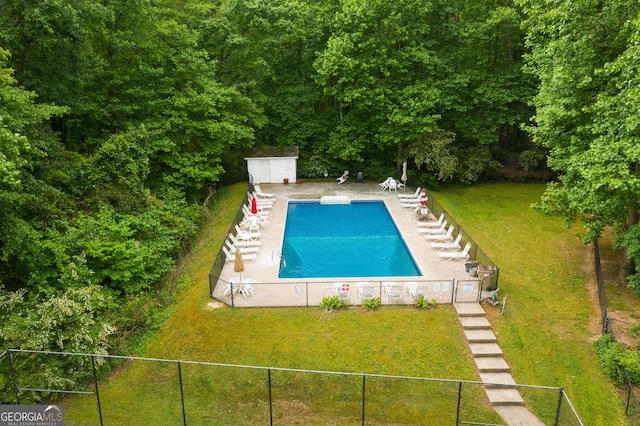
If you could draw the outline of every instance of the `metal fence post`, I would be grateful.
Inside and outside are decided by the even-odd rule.
[[[16,404],[20,404],[19,392],[15,376],[15,373],[11,356],[11,349],[7,349],[7,356],[8,364],[11,376],[13,388],[15,394],[16,400]]]
[[[186,418],[186,413],[184,395],[183,386],[183,382],[181,370],[181,363],[182,362],[178,361],[178,370],[179,380],[181,399],[182,407],[183,423],[185,426],[187,425]]]
[[[559,390],[558,407],[557,405],[556,418],[554,424],[556,426],[558,426],[560,417],[561,405],[564,392],[563,387],[560,387]]]
[[[95,392],[97,400],[97,404],[100,421],[100,425],[102,426],[103,424],[103,418],[102,414],[101,407],[99,392],[97,376],[95,365],[95,362],[94,355],[91,355],[91,359],[93,376],[94,380]]]
[[[270,424],[271,425],[273,425],[273,409],[272,392],[271,371],[270,367],[267,371],[268,373],[268,383],[269,403]]]
[[[462,384],[464,382],[460,381],[459,384],[458,394],[458,398],[456,412],[456,426],[459,425],[459,419],[461,402]]]
[[[628,380],[627,381],[628,389],[626,401],[625,411],[625,415],[629,416],[628,415],[629,408],[631,395],[632,389],[630,384]]]
[[[366,375],[363,374],[362,379],[362,425],[364,426],[365,424],[365,413],[366,387]]]

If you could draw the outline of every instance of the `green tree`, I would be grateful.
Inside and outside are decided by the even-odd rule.
[[[587,243],[598,237],[606,227],[613,226],[615,231],[622,232],[637,221],[638,172],[637,131],[634,127],[638,111],[631,98],[635,96],[633,85],[637,83],[634,71],[638,57],[634,45],[637,41],[637,22],[630,21],[638,15],[639,5],[619,2],[601,3],[580,3],[561,1],[551,7],[545,2],[528,2],[522,5],[527,15],[528,43],[531,51],[527,58],[529,70],[540,79],[540,88],[535,100],[536,112],[535,125],[528,129],[537,143],[549,149],[549,165],[560,174],[559,180],[548,185],[539,208],[550,214],[561,216],[570,224],[581,218],[585,218],[583,240]],[[619,244],[631,247],[628,235],[622,234]]]
[[[0,167],[2,171],[0,179],[0,281],[10,287],[29,281],[32,270],[40,261],[47,249],[42,243],[43,235],[49,232],[57,218],[65,217],[70,199],[55,186],[67,179],[59,169],[60,163],[64,163],[65,154],[56,137],[49,127],[49,120],[65,110],[44,104],[36,104],[36,94],[18,87],[12,70],[6,66],[9,56],[7,51],[0,49]]]
[[[441,94],[434,86],[435,77],[434,71],[437,61],[427,20],[431,6],[427,1],[371,2],[358,1],[354,2],[343,2],[340,10],[335,17],[331,36],[315,63],[318,83],[322,85],[325,93],[333,102],[335,129],[330,136],[326,149],[329,154],[347,160],[363,161],[363,153],[368,150],[380,153],[391,148],[392,152],[400,145],[434,131],[440,117],[435,108]]]

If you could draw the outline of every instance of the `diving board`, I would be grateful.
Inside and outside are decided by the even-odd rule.
[[[351,204],[351,201],[349,197],[345,196],[322,196],[320,200],[321,205],[322,204]]]

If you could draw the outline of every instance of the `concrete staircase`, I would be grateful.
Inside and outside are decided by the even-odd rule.
[[[486,313],[481,305],[477,303],[455,303],[454,307],[458,313],[461,324],[482,382],[485,383],[485,391],[492,406],[503,418],[510,425],[544,425],[524,405],[524,401],[516,387],[508,365],[504,359],[502,351],[498,345],[497,340],[486,317]]]

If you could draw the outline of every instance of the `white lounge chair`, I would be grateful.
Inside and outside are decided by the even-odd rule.
[[[395,282],[383,282],[383,287],[387,296],[388,299],[402,299],[402,287]]]
[[[225,255],[225,260],[227,263],[231,263],[235,262],[236,258],[236,254],[232,253],[223,245],[222,249]],[[255,254],[248,254],[244,255],[243,253],[242,257],[243,261],[251,261],[256,259],[257,255]]]
[[[383,190],[384,190],[388,189],[389,183],[392,179],[393,181],[393,177],[387,177],[384,182],[379,183],[380,188]]]
[[[265,198],[270,199],[275,197],[275,194],[267,193],[262,192],[261,188],[260,188],[259,184],[254,184],[254,191],[257,196],[261,198]]]
[[[422,296],[424,297],[426,294],[426,286],[421,286],[416,282],[406,282],[405,285],[406,291],[411,295],[412,299],[416,299],[417,297]]]
[[[258,208],[264,210],[268,210],[272,208],[274,203],[275,203],[275,200],[271,199],[259,199],[255,191],[252,193],[247,192],[247,197],[249,201],[249,206],[252,198],[256,198],[256,204]]]
[[[260,248],[257,246],[238,246],[234,245],[229,239],[225,240],[225,244],[226,244],[230,253],[235,253],[236,249],[239,249],[243,256],[246,254],[254,254],[258,252]]]
[[[462,236],[460,232],[453,242],[435,242],[431,243],[431,247],[437,251],[460,251],[460,243]]]
[[[428,234],[424,235],[425,239],[429,240],[430,241],[437,241],[446,242],[453,241],[453,239],[452,234],[454,229],[454,225],[450,225],[445,234]]]
[[[349,177],[349,171],[347,170],[345,170],[341,176],[335,179],[338,181],[338,184],[341,184],[345,182]]]
[[[236,236],[231,233],[228,234],[228,239],[231,241],[234,246],[239,247],[258,247],[261,245],[261,241],[255,240],[256,241],[248,240],[244,240],[236,238]]]
[[[446,215],[443,211],[437,221],[426,221],[428,222],[421,221],[417,223],[419,227],[432,228],[437,228],[441,227]]]
[[[402,206],[406,209],[411,209],[422,206],[424,200],[424,207],[425,205],[426,207],[428,198],[424,197],[423,199],[422,197],[415,200],[406,200],[408,201],[401,200],[402,202]]]
[[[413,199],[419,200],[421,196],[421,191],[422,189],[419,185],[413,194],[400,193],[396,195],[401,199],[404,200],[408,200],[406,201]]]
[[[427,228],[419,227],[417,231],[418,233],[423,234],[445,234],[447,231],[447,221],[445,218],[439,228]]]
[[[437,252],[441,259],[445,260],[456,261],[467,261],[470,257],[469,252],[471,247],[471,243],[467,243],[462,251],[452,252]]]
[[[256,240],[260,238],[260,232],[250,232],[244,231],[237,225],[235,225],[236,233],[236,237],[240,240]]]
[[[356,286],[358,293],[359,298],[364,300],[365,299],[371,299],[375,298],[374,287],[373,285],[368,282],[358,282],[357,281]]]

